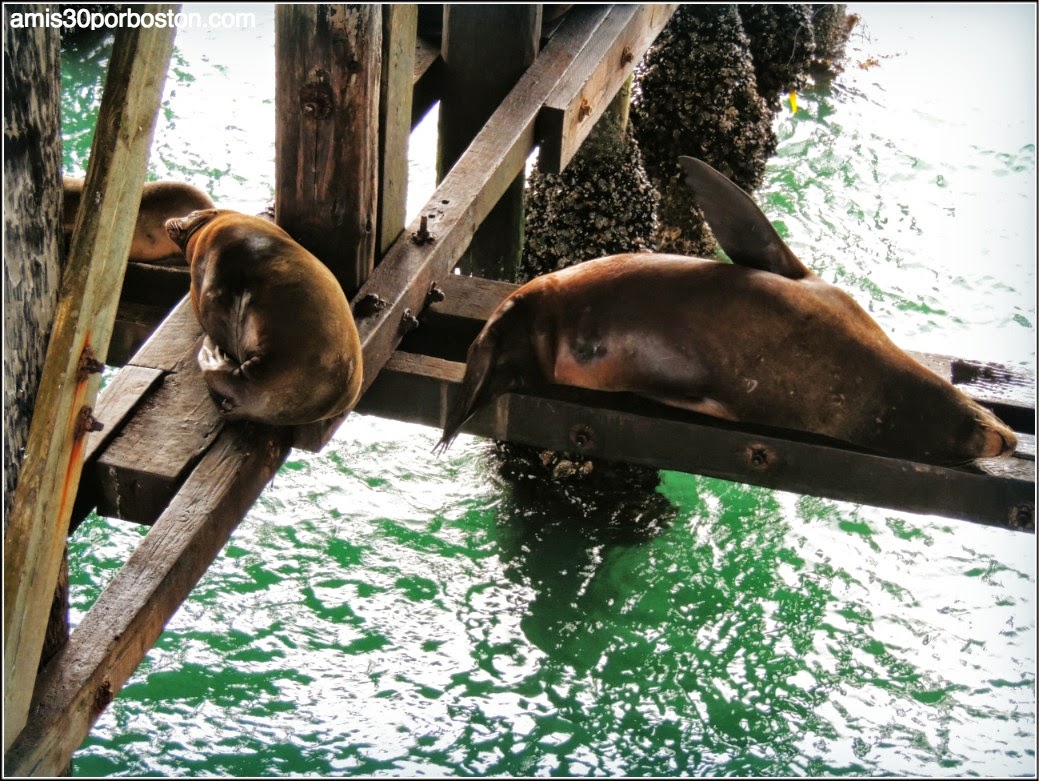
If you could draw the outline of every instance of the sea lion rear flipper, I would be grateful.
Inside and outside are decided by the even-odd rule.
[[[767,218],[748,195],[725,176],[701,160],[681,155],[678,160],[685,174],[685,182],[694,192],[697,205],[701,208],[714,235],[728,256],[737,264],[772,272],[793,279],[799,279],[812,275],[785,243]]]

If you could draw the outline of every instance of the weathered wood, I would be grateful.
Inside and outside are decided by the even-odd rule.
[[[549,449],[710,476],[772,488],[913,512],[932,513],[1034,533],[1034,459],[991,459],[997,468],[989,474],[967,468],[948,468],[883,457],[853,450],[823,438],[763,427],[737,425],[669,408],[626,394],[611,394],[555,387],[537,395],[507,394],[477,413],[462,430],[469,433]],[[441,428],[464,373],[464,364],[398,352],[393,356],[356,409],[360,411]]]
[[[579,52],[589,43],[607,12],[600,6],[574,7],[552,39],[444,179],[421,212],[435,217],[429,224],[430,238],[416,240],[422,217],[413,221],[406,232],[393,246],[358,294],[356,301],[380,300],[386,305],[355,312],[364,355],[366,389],[388,359],[405,332],[408,321],[405,315],[422,312],[431,284],[448,276],[478,226],[522,169],[534,143],[534,123],[542,105]],[[297,429],[296,447],[320,449],[342,421],[341,417]]]
[[[440,56],[439,42],[434,43],[419,36],[416,41],[414,81],[411,121],[413,129],[419,123],[440,99],[443,70],[443,62]]]
[[[159,327],[132,359],[132,365],[152,368],[167,372],[172,371],[186,362],[189,353],[202,333],[202,329],[194,312],[189,298],[185,297],[170,313]]]
[[[444,29],[441,52],[444,63],[444,75],[440,110],[437,166],[438,180],[442,180],[536,57],[540,40],[541,4],[490,5],[469,3],[444,5]],[[458,263],[463,272],[497,279],[516,280],[523,244],[523,202],[524,180],[522,169],[473,236],[470,248]]]
[[[543,173],[559,173],[567,165],[643,56],[677,8],[674,4],[615,5],[604,23],[604,30],[610,30],[583,52],[580,60],[547,100],[539,120],[538,133],[541,144],[538,160],[539,171]]]
[[[3,189],[4,325],[3,392],[4,414],[4,515],[6,528],[44,362],[48,338],[57,305],[63,251],[59,217],[61,210],[60,80],[58,30],[41,26],[12,30],[9,17],[12,12],[44,12],[44,5],[4,6],[4,185]]]
[[[97,500],[99,513],[148,524],[154,521],[170,501],[190,470],[202,457],[225,424],[211,398],[197,362],[198,341],[188,350],[174,370],[166,374],[161,385],[145,400],[141,413],[134,416],[98,457],[96,468],[102,488]]]
[[[98,374],[87,375],[79,369],[84,356],[105,360],[141,192],[156,115],[173,46],[174,28],[122,28],[118,32],[98,119],[85,189],[96,205],[94,209],[82,210],[73,236],[26,451],[5,537],[4,598],[4,721],[5,749],[25,723],[45,628],[40,618],[48,613],[82,465],[85,429],[80,422],[91,413],[99,383]],[[142,11],[158,14],[170,11],[172,6],[145,6]]]
[[[43,671],[33,701],[30,720],[4,759],[6,776],[58,775],[97,718],[129,678],[168,621],[204,573],[289,452],[283,431],[257,426],[242,426],[226,429],[175,498],[73,632],[69,642]]]
[[[417,17],[417,6],[413,4],[387,4],[382,6],[383,40],[382,72],[380,88],[380,135],[379,158],[382,162],[380,186],[378,196],[378,256],[382,256],[403,231],[405,226],[408,177],[408,143],[411,130],[412,102],[414,89]]]
[[[285,5],[276,6],[276,161],[275,206],[276,222],[331,269],[349,296],[356,291],[370,273],[374,263],[376,240],[375,232],[378,182],[379,84],[381,77],[381,10],[379,5]]]

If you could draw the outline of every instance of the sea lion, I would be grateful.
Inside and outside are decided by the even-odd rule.
[[[360,341],[347,298],[331,271],[280,228],[267,220],[227,210],[209,209],[166,221],[166,229],[172,241],[182,249],[191,269],[190,297],[195,313],[206,335],[197,359],[203,375],[226,420],[249,420],[275,425],[299,425],[338,415],[351,409],[359,396],[362,377],[362,357]]]
[[[886,455],[933,463],[956,463],[1011,453],[1016,445],[1016,435],[993,414],[900,350],[850,295],[818,278],[800,262],[747,194],[704,162],[684,157],[679,161],[713,232],[733,264],[676,255],[637,253],[603,257],[533,279],[502,302],[470,347],[461,391],[448,415],[438,450],[444,450],[474,411],[507,391],[559,384],[598,390],[631,392],[674,406],[726,419],[817,433]]]
[[[192,211],[213,208],[214,204],[205,192],[189,184],[175,181],[153,181],[144,183],[137,219],[128,257],[128,261],[153,263],[167,265],[185,265],[183,252],[170,238],[165,229],[167,219],[188,214]],[[83,192],[85,179],[63,176],[64,201],[63,212],[63,227],[67,247],[70,242]]]

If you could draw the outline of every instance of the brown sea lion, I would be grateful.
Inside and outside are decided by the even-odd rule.
[[[144,183],[135,229],[128,256],[128,261],[154,263],[168,265],[185,265],[183,252],[170,238],[165,229],[167,219],[184,215],[197,210],[213,208],[213,202],[205,192],[189,184],[173,181],[153,181]],[[68,247],[82,196],[85,179],[64,176],[63,181],[64,198],[63,215],[63,227]]]
[[[227,420],[251,420],[274,425],[297,425],[331,417],[351,409],[359,395],[362,377],[361,345],[347,298],[331,271],[279,227],[265,219],[227,210],[207,209],[167,221],[166,228],[171,239],[182,249],[191,267],[190,301],[206,335],[197,359],[207,383]]]
[[[957,463],[1013,452],[1016,435],[992,413],[901,351],[849,295],[817,277],[800,262],[747,194],[702,161],[682,157],[680,163],[714,234],[734,264],[675,255],[625,254],[593,260],[537,278],[517,290],[498,307],[469,349],[465,375],[456,403],[449,413],[438,448],[445,449],[472,413],[504,392],[556,383],[598,390],[632,392],[673,406],[727,419],[813,432],[892,456],[934,463]]]

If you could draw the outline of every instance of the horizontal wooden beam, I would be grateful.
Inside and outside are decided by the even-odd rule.
[[[560,451],[709,476],[777,489],[919,513],[933,513],[1018,530],[1034,531],[1034,459],[993,459],[995,474],[935,466],[858,452],[822,438],[760,427],[741,426],[662,406],[627,394],[599,393],[559,387],[538,395],[508,394],[477,413],[464,428],[464,432]],[[464,373],[464,365],[438,358],[398,352],[388,363],[359,405],[358,411],[442,428]]]
[[[538,133],[540,145],[538,168],[541,173],[559,173],[569,163],[628,77],[676,10],[677,4],[622,5],[612,7],[593,45],[586,48],[546,101],[538,120]]]

